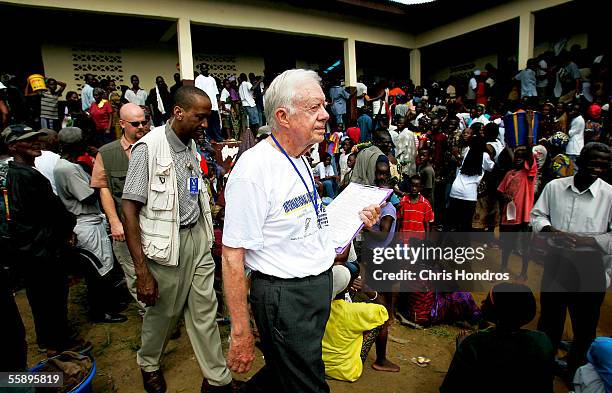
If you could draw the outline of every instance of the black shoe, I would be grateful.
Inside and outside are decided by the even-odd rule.
[[[222,386],[216,386],[212,385],[205,379],[203,379],[200,392],[203,393],[234,393],[243,392],[242,388],[245,383],[242,381],[236,380],[232,380],[229,384]]]
[[[109,312],[103,314],[95,316],[91,318],[92,322],[97,323],[121,323],[127,321],[127,317],[121,314]]]
[[[164,393],[167,391],[166,382],[162,373],[160,369],[152,372],[146,372],[141,369],[141,373],[143,378],[143,384],[144,388],[147,393]]]

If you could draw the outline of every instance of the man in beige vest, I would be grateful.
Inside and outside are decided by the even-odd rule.
[[[91,187],[99,189],[101,204],[110,226],[113,243],[113,251],[124,272],[128,289],[137,303],[141,313],[144,314],[145,305],[137,299],[135,282],[136,278],[134,267],[125,239],[124,229],[121,220],[121,198],[132,147],[138,140],[144,136],[144,127],[147,123],[144,112],[141,107],[132,103],[127,103],[120,108],[120,125],[124,132],[120,139],[107,144],[101,147],[96,157],[91,180]]]
[[[177,90],[172,120],[164,126],[155,128],[134,145],[125,182],[122,205],[126,240],[135,266],[137,298],[148,306],[144,316],[141,337],[142,343],[137,355],[137,361],[141,369],[145,390],[149,393],[166,392],[166,384],[160,368],[162,354],[177,319],[183,314],[187,332],[203,375],[202,392],[233,392],[232,374],[227,367],[223,355],[218,327],[215,320],[217,301],[213,286],[215,264],[211,255],[213,231],[209,197],[199,164],[199,158],[193,138],[195,133],[205,131],[212,104],[205,92],[192,86],[183,86]]]

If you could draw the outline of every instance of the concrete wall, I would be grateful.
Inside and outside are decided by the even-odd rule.
[[[120,52],[122,68],[123,81],[117,80],[117,84],[130,85],[129,79],[132,74],[139,75],[141,87],[147,91],[153,87],[156,76],[161,75],[170,87],[174,83],[173,78],[178,60],[177,48],[158,46],[154,47],[121,48]],[[73,64],[73,49],[71,45],[65,44],[45,44],[41,47],[45,75],[67,83],[66,91],[79,90],[79,78],[75,74],[80,76],[81,72],[75,72]],[[264,67],[264,58],[253,55],[243,55],[234,53],[237,74],[253,72],[262,75]],[[88,71],[95,74],[104,76],[104,72]]]
[[[491,54],[485,56],[479,57],[468,62],[464,62],[460,64],[451,64],[427,73],[426,79],[434,81],[435,80],[441,81],[446,80],[450,76],[459,76],[466,75],[477,69],[484,70],[484,66],[488,63],[490,63],[497,68],[497,54]],[[474,65],[469,69],[467,69],[470,64]]]
[[[467,73],[472,70],[456,69],[473,63],[472,71],[474,69],[484,69],[485,64],[490,63],[497,68],[498,57],[496,52],[492,52],[486,55],[477,57],[457,64],[444,64],[426,71],[426,75],[427,79],[436,80],[446,80],[450,75],[459,76]],[[565,49],[569,49],[572,45],[577,44],[581,45],[582,49],[587,47],[588,34],[584,33],[569,36]],[[534,45],[534,56],[537,56],[548,50],[553,50],[553,46],[556,42],[539,42]]]
[[[569,37],[565,47],[568,51],[572,45],[577,44],[581,46],[581,48],[586,48],[588,43],[588,33],[579,33],[581,34],[576,34]],[[539,42],[534,45],[534,56],[537,56],[549,50],[553,50],[553,46],[557,43],[550,40],[550,42]]]

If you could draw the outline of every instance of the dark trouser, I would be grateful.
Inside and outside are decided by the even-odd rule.
[[[27,346],[25,338],[25,329],[19,311],[17,307],[8,277],[8,272],[2,267],[0,267],[0,313],[4,321],[0,325],[0,346],[2,349],[2,354],[0,357],[0,371],[24,371],[27,367]]]
[[[45,258],[39,257],[27,257],[23,261],[23,274],[25,281],[26,293],[33,315],[38,346],[54,349],[62,349],[67,344],[68,338],[67,308],[68,292],[67,277],[63,266],[58,258],[50,257]]]
[[[476,201],[463,200],[450,197],[448,210],[449,222],[449,226],[459,232],[471,232],[472,228],[472,221],[476,205]]]
[[[605,276],[601,254],[592,252],[572,252],[564,249],[563,256],[556,254],[546,261],[542,279],[542,292],[540,297],[541,314],[537,329],[547,334],[555,350],[558,348],[564,329],[566,314],[569,309],[573,333],[573,342],[568,357],[568,367],[569,375],[573,376],[577,368],[587,363],[586,354],[596,335],[596,330],[599,320],[601,306],[605,297]]]
[[[529,255],[529,228],[527,223],[520,223],[522,224],[510,225],[500,225],[500,238],[502,241],[502,258],[501,267],[504,272],[507,268],[509,258],[515,248],[521,251],[522,265],[521,275],[526,275],[528,271]]]
[[[87,287],[87,296],[89,308],[89,314],[91,318],[95,319],[103,316],[104,313],[116,311],[116,299],[115,278],[112,270],[104,276],[100,276],[98,272],[88,259],[77,256],[74,262],[74,268],[77,274],[81,275],[85,280]],[[95,254],[91,256],[95,259]],[[117,269],[116,266],[112,269]]]
[[[442,224],[446,221],[445,217],[446,213],[446,194],[447,182],[442,180],[435,181],[434,190],[434,201],[433,206],[434,210],[435,222],[437,224]]]
[[[219,115],[219,111],[212,111],[208,119],[208,124],[207,133],[210,139],[219,142],[223,141],[223,138],[220,133],[221,129],[221,124]]]
[[[332,282],[331,269],[319,275],[298,279],[279,279],[254,272],[250,295],[250,299],[254,316],[260,335],[266,364],[249,382],[248,392],[328,393],[329,388],[325,380],[325,368],[322,359],[322,341],[331,306]]]

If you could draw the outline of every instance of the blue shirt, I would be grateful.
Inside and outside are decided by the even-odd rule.
[[[85,84],[82,90],[81,94],[82,106],[82,110],[84,111],[88,111],[95,100],[93,96],[93,87],[92,87],[87,84]]]
[[[339,86],[335,86],[330,88],[329,96],[332,101],[332,105],[331,109],[333,114],[337,115],[346,114],[346,101],[351,97],[346,91],[344,87]]]
[[[536,75],[534,70],[528,69],[524,69],[518,73],[515,77],[515,79],[521,82],[521,98],[528,97],[537,97],[536,80]]]
[[[357,120],[357,124],[360,129],[360,137],[359,142],[364,142],[372,140],[372,127],[373,129],[372,119],[366,114],[362,114]]]

